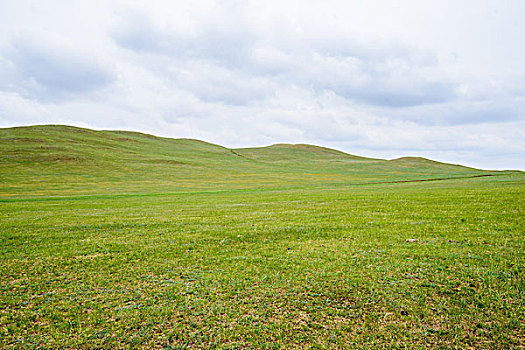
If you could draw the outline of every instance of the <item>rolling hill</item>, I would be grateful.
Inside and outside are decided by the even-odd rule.
[[[164,138],[135,132],[121,131],[100,131],[61,125],[42,125],[0,129],[0,169],[1,197],[56,196],[106,194],[182,192],[220,190],[241,190],[257,188],[273,189],[305,186],[350,185],[385,182],[395,182],[491,175],[499,173],[486,171],[410,157],[388,160],[364,158],[327,148],[309,145],[278,144],[266,147],[231,149],[197,140]]]

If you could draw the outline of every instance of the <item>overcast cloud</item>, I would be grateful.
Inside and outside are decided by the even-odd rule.
[[[438,1],[214,1],[16,1],[0,0],[0,127],[37,124],[68,124],[93,128],[135,130],[163,136],[197,138],[231,147],[256,146],[285,142],[323,145],[359,155],[386,158],[414,155],[477,167],[525,169],[525,21],[525,2],[520,0]]]

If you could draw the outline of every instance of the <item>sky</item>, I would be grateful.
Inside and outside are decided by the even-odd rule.
[[[333,148],[357,155],[389,159],[405,156],[418,156],[485,169],[525,169],[525,0],[397,0],[337,1],[333,0],[195,1],[0,0],[0,127],[42,124],[64,124],[97,129],[138,131],[166,137],[199,139],[229,147],[249,147],[283,143],[307,143]]]

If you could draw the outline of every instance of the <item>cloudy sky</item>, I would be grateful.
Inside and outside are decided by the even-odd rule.
[[[0,127],[39,124],[66,124],[99,129],[119,129],[140,131],[161,136],[197,138],[229,147],[259,146],[282,142],[318,144],[359,155],[386,158],[413,155],[489,169],[525,169],[525,0],[388,0],[214,1],[50,1],[0,0]]]

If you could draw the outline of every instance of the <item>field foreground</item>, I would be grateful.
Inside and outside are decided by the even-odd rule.
[[[104,178],[111,169],[74,164],[66,167],[60,158],[41,163],[45,155],[13,148],[3,160],[3,186],[0,196],[0,348],[14,349],[21,348],[148,348],[171,349],[198,348],[423,348],[523,348],[525,343],[525,259],[524,234],[525,174],[518,172],[488,173],[471,169],[447,168],[420,168],[420,174],[412,177],[405,159],[395,165],[394,181],[378,183],[380,172],[371,175],[369,184],[364,183],[366,172],[344,183],[345,173],[354,161],[372,162],[367,171],[386,165],[378,161],[346,157],[345,169],[336,154],[323,174],[316,174],[303,162],[268,165],[274,150],[241,150],[249,171],[236,169],[231,183],[203,184],[205,171],[196,170],[197,178],[185,167],[178,176],[195,182],[179,188],[169,182],[147,183],[133,192],[132,172],[102,184],[95,185],[91,196],[84,180],[90,176]],[[269,178],[269,183],[262,186],[240,186],[236,180],[250,177]],[[179,165],[172,159],[151,175],[163,179],[162,173]],[[64,171],[53,175],[53,168],[63,166]],[[459,172],[450,178],[445,176],[450,169]],[[143,168],[136,163],[128,165],[137,171]],[[430,181],[402,182],[416,178]],[[34,191],[41,180],[42,192]],[[281,156],[290,150],[278,148]],[[37,154],[41,162],[29,159]],[[10,170],[15,161],[18,171]]]
[[[524,346],[524,300],[523,177],[517,182],[509,179],[478,179],[366,186],[318,190],[261,191],[85,199],[5,202],[0,207],[2,239],[1,256],[2,279],[0,346],[6,348],[110,348],[123,347],[188,348],[279,348],[302,347],[341,348],[399,347],[418,348],[425,345],[466,348],[503,348]]]

